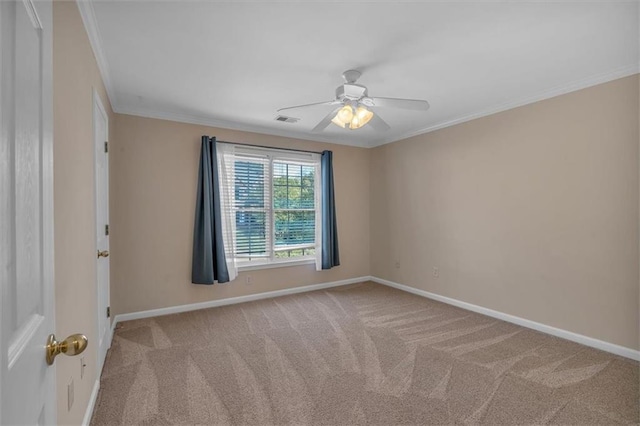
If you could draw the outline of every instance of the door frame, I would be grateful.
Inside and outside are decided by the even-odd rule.
[[[97,247],[97,237],[99,224],[97,222],[97,210],[99,207],[97,186],[98,182],[97,153],[96,147],[98,135],[95,123],[99,114],[104,118],[105,126],[106,140],[109,141],[109,119],[100,96],[95,87],[92,89],[92,118],[93,136],[91,141],[94,152],[94,205],[96,214],[94,216],[94,247]],[[111,324],[112,318],[107,318],[108,325],[105,337],[106,343],[104,350],[98,345],[96,352],[97,356],[97,379],[99,382],[107,351],[111,347],[112,336],[112,329]],[[101,295],[98,278],[99,272],[98,263],[100,259],[95,257],[96,273],[96,277],[95,282],[97,307],[101,306]],[[100,331],[100,316],[105,314],[96,308],[96,338],[99,339]],[[106,300],[104,306],[110,306],[110,273],[107,282]],[[107,155],[107,174],[109,174],[109,161]],[[107,192],[110,183],[107,180]]]
[[[53,111],[53,4],[51,0],[47,5],[49,9],[49,29],[40,27],[43,34],[42,41],[49,40],[42,46],[42,82],[49,80],[50,84],[43,84],[42,129],[42,175],[43,247],[44,303],[52,309],[47,316],[50,321],[51,334],[55,332],[56,328],[55,280],[54,197],[54,134]],[[45,415],[57,422],[57,398],[55,394],[45,397],[50,407]],[[50,368],[52,388],[57,390],[56,377],[56,372],[55,368]],[[32,0],[22,0],[26,5],[30,5],[37,14],[37,7]]]

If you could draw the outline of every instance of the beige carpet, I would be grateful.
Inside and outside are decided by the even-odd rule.
[[[224,307],[122,323],[116,332],[101,379],[101,388],[91,424],[161,425],[170,424],[316,424],[320,425],[401,424],[626,424],[639,422],[639,363],[550,336],[373,283],[361,284]]]

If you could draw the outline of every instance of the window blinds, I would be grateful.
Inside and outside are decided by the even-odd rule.
[[[315,258],[319,251],[319,234],[320,154],[305,153],[249,147],[239,145],[219,144],[220,181],[222,197],[222,203],[225,244],[225,252],[228,257],[235,259],[236,265],[271,263],[299,258]]]

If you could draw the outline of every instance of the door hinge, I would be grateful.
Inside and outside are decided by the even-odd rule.
[[[108,236],[109,236],[109,226],[107,223],[105,226],[105,235]]]
[[[107,318],[110,318],[110,307],[107,307],[106,310]]]
[[[104,149],[105,153],[108,153],[108,141],[105,141],[104,144]]]

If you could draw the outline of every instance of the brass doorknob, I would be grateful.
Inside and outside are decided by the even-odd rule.
[[[60,342],[56,341],[54,334],[50,334],[47,340],[46,351],[46,361],[48,365],[52,365],[56,356],[61,353],[70,356],[78,355],[85,350],[88,344],[88,340],[86,336],[82,334],[74,334],[66,338],[64,341]]]
[[[109,252],[108,250],[104,250],[102,251],[98,250],[97,255],[98,258],[102,257],[106,257],[105,258],[109,256]]]

